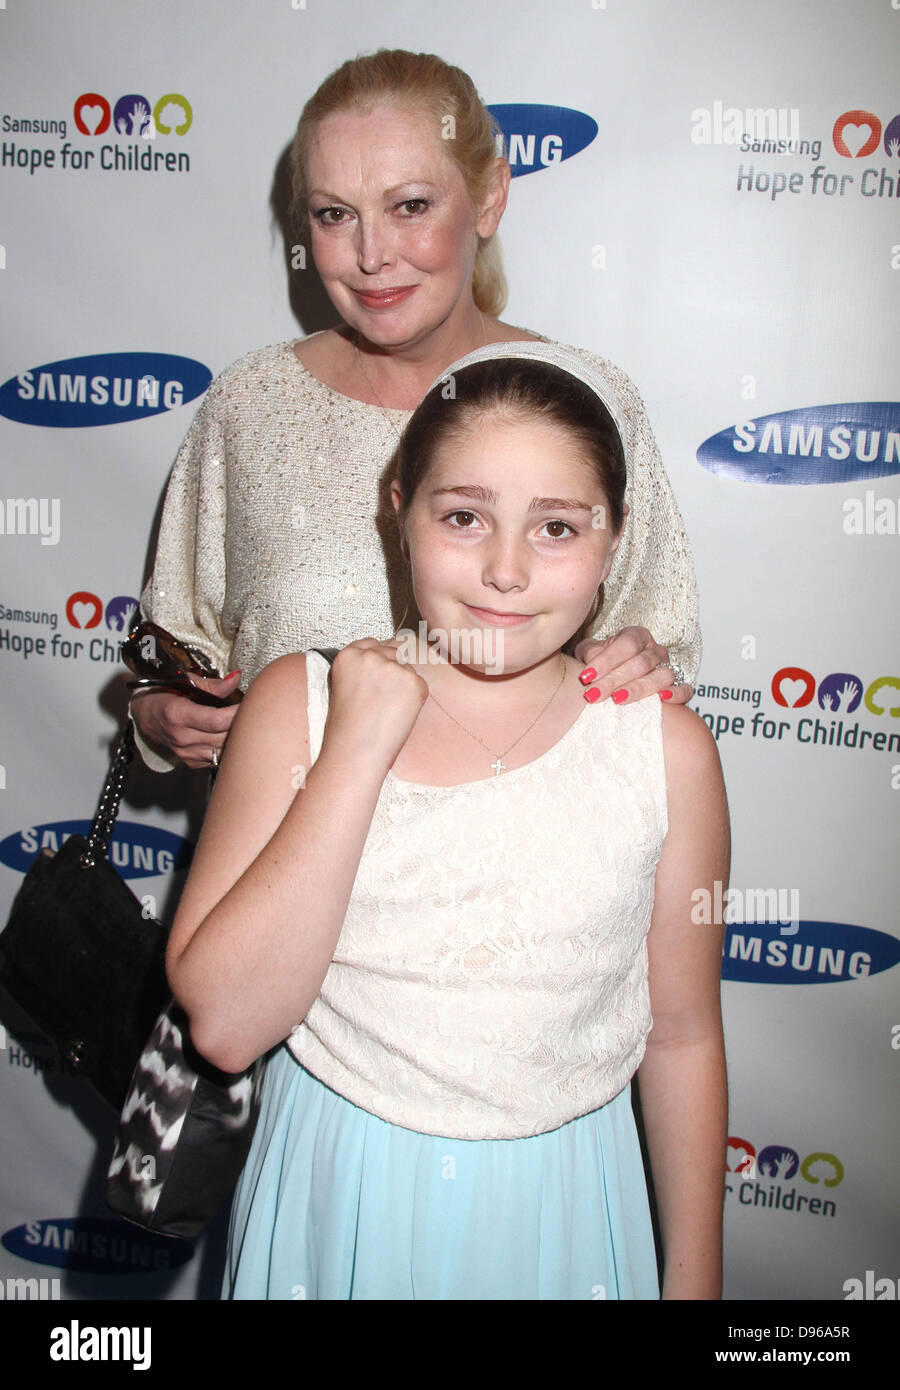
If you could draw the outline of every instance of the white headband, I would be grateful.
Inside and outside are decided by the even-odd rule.
[[[538,340],[522,340],[497,342],[483,345],[453,363],[429,386],[429,392],[445,382],[456,372],[470,365],[483,361],[499,359],[525,359],[544,362],[557,367],[589,387],[605,406],[614,421],[627,464],[629,460],[625,417],[620,401],[611,385],[574,349],[565,345]]]

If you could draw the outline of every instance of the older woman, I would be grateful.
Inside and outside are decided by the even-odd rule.
[[[317,270],[343,323],[336,329],[251,352],[214,380],[183,445],[170,480],[153,573],[142,597],[142,614],[204,652],[227,678],[196,681],[214,694],[230,695],[279,655],[316,646],[340,647],[368,632],[388,636],[411,603],[393,527],[386,524],[388,463],[412,409],[446,366],[483,344],[538,337],[498,319],[507,297],[495,234],[506,204],[511,171],[496,151],[496,128],[467,75],[432,56],[385,50],[344,64],[321,85],[301,114],[292,154],[294,189]],[[627,497],[631,517],[607,584],[603,623],[578,649],[589,699],[689,698],[700,657],[696,590],[688,542],[639,395],[625,374],[585,351],[616,387],[623,405],[633,463]],[[140,748],[149,766],[166,771],[178,758],[193,768],[216,764],[236,707],[212,708],[171,693],[149,690],[132,702]]]

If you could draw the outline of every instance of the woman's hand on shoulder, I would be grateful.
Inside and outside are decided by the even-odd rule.
[[[409,735],[428,696],[428,685],[411,664],[400,659],[400,638],[382,641],[372,638],[364,638],[350,644],[338,653],[332,667],[331,694],[324,738],[333,746],[339,739],[342,745],[368,756],[386,759],[385,768],[390,767]]]
[[[676,672],[669,662],[668,650],[656,643],[649,631],[641,627],[627,627],[613,637],[602,639],[586,638],[575,648],[575,656],[586,668],[580,678],[587,687],[586,696],[591,702],[613,696],[617,703],[633,702],[651,696],[659,696],[673,704],[686,704],[693,696],[693,688],[685,682],[675,683]]]

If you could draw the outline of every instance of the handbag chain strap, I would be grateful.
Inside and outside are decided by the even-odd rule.
[[[87,839],[87,848],[82,854],[80,863],[86,868],[94,867],[98,859],[107,857],[109,842],[115,823],[123,793],[125,779],[135,748],[133,723],[129,717],[114,751],[110,768]],[[331,665],[339,648],[316,649]]]
[[[104,785],[87,840],[87,847],[81,857],[81,865],[86,868],[93,867],[98,860],[107,856],[109,842],[114,826],[123,792],[126,773],[134,752],[134,735],[132,723],[129,718],[114,751],[110,769]]]

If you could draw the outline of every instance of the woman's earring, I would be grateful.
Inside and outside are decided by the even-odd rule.
[[[408,612],[409,605],[407,603],[402,617],[398,625],[393,634],[393,637],[397,637],[398,633],[401,631]]]

